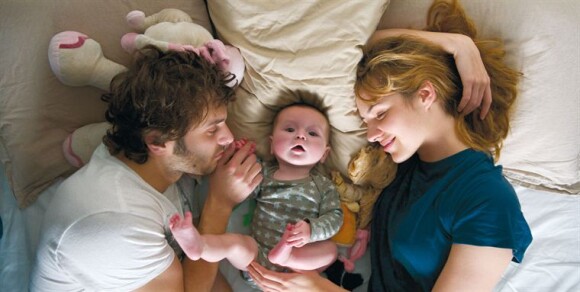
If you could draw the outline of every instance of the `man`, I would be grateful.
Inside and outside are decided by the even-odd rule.
[[[111,91],[102,97],[108,104],[106,119],[112,125],[88,164],[62,183],[47,211],[31,283],[31,290],[50,291],[108,290],[171,291],[209,291],[217,276],[217,264],[200,261],[178,260],[181,252],[173,240],[168,226],[170,216],[178,212],[182,213],[187,200],[175,183],[185,174],[198,176],[210,174],[208,195],[199,220],[198,228],[201,233],[217,234],[224,232],[233,207],[246,198],[262,179],[260,167],[248,144],[237,152],[231,144],[233,137],[225,122],[227,115],[227,105],[234,97],[233,89],[225,85],[234,78],[192,52],[163,52],[151,47],[141,51],[128,71],[116,76],[111,83]]]

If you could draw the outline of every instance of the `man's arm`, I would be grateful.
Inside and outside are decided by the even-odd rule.
[[[251,148],[256,146],[252,143],[248,143],[236,152],[233,145],[229,146],[223,158],[219,161],[215,171],[210,177],[208,195],[202,210],[198,227],[198,231],[202,234],[223,234],[226,230],[229,218],[234,207],[241,202],[255,189],[262,179],[260,163],[258,164]],[[187,259],[182,261],[185,287],[185,291],[211,291],[215,281],[218,270],[218,263],[210,263],[202,260],[194,261]]]
[[[201,259],[197,261],[193,261],[186,257],[182,262],[184,274],[184,280],[186,291],[211,291],[215,281],[218,270],[218,263],[213,263],[207,262]],[[199,224],[197,228],[201,234],[221,234],[225,232],[228,222],[232,210],[224,206],[220,207],[219,201],[210,199],[213,197],[208,195],[208,199],[206,201],[201,215]]]
[[[138,292],[153,291],[151,292],[164,291],[172,292],[177,291],[183,291],[183,276],[182,267],[180,264],[179,259],[175,257],[171,265],[161,274],[149,282],[144,286],[134,291]]]

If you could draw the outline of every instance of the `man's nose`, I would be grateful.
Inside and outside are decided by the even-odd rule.
[[[230,144],[234,141],[234,138],[232,133],[228,127],[225,127],[223,135],[220,138],[219,136],[218,143],[219,145],[226,146]]]

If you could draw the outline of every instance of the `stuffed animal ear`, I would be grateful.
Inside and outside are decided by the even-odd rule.
[[[375,144],[369,144],[361,149],[350,162],[348,166],[348,175],[354,184],[362,186],[370,186],[378,189],[382,189],[390,183],[394,179],[397,168],[397,163],[393,162],[391,157]]]

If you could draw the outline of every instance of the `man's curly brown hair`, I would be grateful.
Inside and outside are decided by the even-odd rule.
[[[116,75],[110,84],[110,92],[103,95],[101,99],[109,104],[106,113],[106,120],[112,125],[103,139],[104,143],[113,156],[121,152],[128,158],[141,164],[148,160],[148,151],[144,138],[147,133],[155,130],[161,134],[154,143],[157,144],[180,139],[193,127],[201,123],[212,109],[227,104],[235,98],[234,90],[226,84],[234,79],[233,74],[221,71],[214,65],[192,52],[179,52],[175,51],[163,52],[151,46],[137,52],[134,61],[127,71]]]

